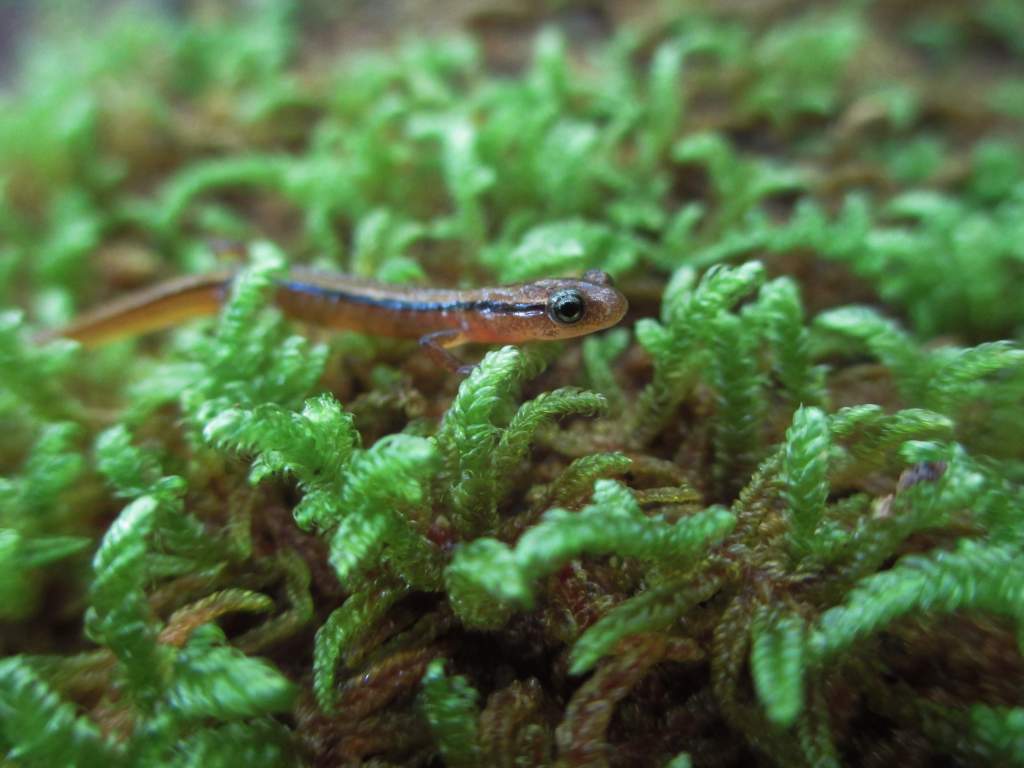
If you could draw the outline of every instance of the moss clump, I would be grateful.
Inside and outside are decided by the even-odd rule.
[[[1019,76],[1024,19],[1013,1],[829,5],[686,3],[637,14],[634,4],[555,3],[535,13],[432,19],[448,34],[363,50],[349,36],[361,11],[279,1],[251,2],[238,14],[200,2],[175,17],[127,10],[100,22],[40,3],[18,77],[0,105],[0,524],[0,747],[10,765],[448,765],[671,766],[760,763],[781,765],[1024,764],[1021,579],[1024,575],[1024,349],[1020,348],[1024,178]],[[350,334],[300,334],[267,308],[267,287],[291,261],[393,282],[472,286],[601,268],[613,274],[634,308],[625,325],[576,345],[470,351],[480,365],[461,383],[431,366],[408,344]],[[66,342],[36,345],[31,333],[135,286],[235,260],[245,267],[219,320],[88,352]]]

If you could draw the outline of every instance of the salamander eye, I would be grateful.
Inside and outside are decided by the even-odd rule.
[[[554,320],[563,324],[572,324],[581,320],[584,314],[585,306],[584,299],[580,292],[572,289],[566,289],[554,293],[549,300],[549,313]]]

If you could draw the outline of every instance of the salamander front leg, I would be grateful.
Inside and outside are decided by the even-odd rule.
[[[467,376],[475,366],[465,364],[458,358],[446,349],[446,346],[457,344],[462,332],[456,330],[443,330],[424,335],[419,340],[419,344],[434,363],[456,373],[461,376]]]

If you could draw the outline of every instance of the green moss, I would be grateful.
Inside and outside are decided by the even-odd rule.
[[[358,7],[262,0],[233,13],[220,3],[193,3],[177,16],[125,11],[96,22],[82,11],[38,3],[35,32],[0,108],[0,753],[10,765],[476,765],[931,764],[1021,764],[1024,501],[1024,303],[1024,151],[1019,93],[1024,18],[1014,2],[837,5],[813,9],[729,11],[726,4],[693,2],[636,16],[624,2],[608,31],[576,1],[476,18],[471,36],[416,39],[368,51],[352,37]],[[267,305],[273,279],[294,262],[390,282],[468,286],[606,269],[633,305],[624,326],[574,343],[465,351],[478,365],[463,382],[430,366],[411,344],[348,334],[300,333]],[[91,349],[34,335],[134,286],[243,260],[241,275],[215,324],[193,323],[159,337]]]

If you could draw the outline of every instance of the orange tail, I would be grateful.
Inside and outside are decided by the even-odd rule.
[[[188,276],[171,280],[116,300],[85,314],[64,328],[41,333],[35,338],[42,342],[57,338],[75,339],[86,346],[93,346],[126,337],[163,329],[189,319],[217,314],[233,274],[222,272],[212,274]]]

